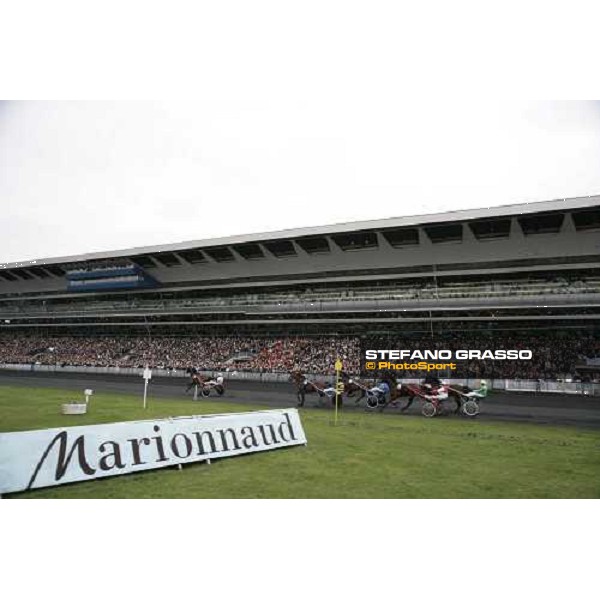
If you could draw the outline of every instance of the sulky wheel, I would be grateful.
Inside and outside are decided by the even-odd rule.
[[[474,400],[470,399],[465,402],[463,406],[463,412],[466,416],[473,417],[477,416],[479,414],[480,410],[479,404]]]
[[[425,402],[422,407],[421,411],[422,415],[429,418],[434,417],[437,413],[437,409],[435,405],[431,402]]]
[[[221,396],[224,394],[224,388],[222,386],[218,386],[215,388],[218,395]]]
[[[208,388],[203,388],[201,391],[201,395],[204,397],[209,397],[210,393],[210,389]]]
[[[377,408],[377,407],[379,403],[379,399],[376,395],[372,394],[367,394],[366,403],[367,407],[371,409]]]

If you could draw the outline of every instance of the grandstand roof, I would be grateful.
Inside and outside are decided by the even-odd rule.
[[[553,212],[568,211],[600,206],[600,196],[585,197],[538,202],[515,204],[485,208],[451,211],[440,213],[419,215],[292,229],[174,243],[161,245],[88,253],[76,255],[39,259],[0,264],[0,269],[11,269],[38,266],[132,257],[140,255],[191,250],[275,241],[295,240],[315,236],[326,236],[363,231],[374,231],[423,225],[470,221],[475,220]]]

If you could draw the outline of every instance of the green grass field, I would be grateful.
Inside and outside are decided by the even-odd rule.
[[[11,495],[20,498],[598,498],[600,494],[600,433],[565,427],[502,423],[462,419],[434,419],[358,412],[342,414],[336,427],[330,411],[308,410],[300,413],[309,445],[213,461],[211,465],[202,464],[186,465],[182,471],[170,468],[82,483],[72,484]],[[60,414],[60,403],[74,397],[73,391],[0,386],[0,431],[13,431],[207,413],[242,412],[249,407],[230,403],[151,399],[147,411],[142,410],[140,397],[99,393],[92,399],[90,415],[66,417]]]

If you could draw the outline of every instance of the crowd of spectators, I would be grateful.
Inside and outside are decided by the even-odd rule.
[[[4,335],[0,336],[0,364],[12,363],[72,366],[101,366],[142,367],[146,365],[156,368],[185,369],[191,366],[208,370],[229,370],[263,372],[288,372],[296,369],[313,373],[330,371],[335,358],[339,356],[350,371],[359,370],[360,347],[358,338],[342,337],[172,337],[86,337],[64,336],[47,337],[24,335]]]
[[[361,368],[361,346],[376,349],[467,350],[527,349],[533,352],[532,360],[503,361],[483,360],[466,361],[459,364],[460,376],[473,378],[482,377],[517,379],[561,379],[578,378],[577,367],[585,364],[588,359],[600,356],[600,335],[566,331],[529,333],[497,332],[493,334],[470,332],[446,333],[442,336],[416,336],[410,335],[363,338],[330,336],[308,337],[176,337],[159,336],[117,337],[44,336],[20,334],[4,334],[0,336],[0,364],[35,364],[64,366],[121,367],[142,367],[148,365],[154,368],[185,369],[191,366],[207,370],[245,371],[283,373],[298,369],[306,373],[331,374],[336,357],[342,358],[346,372],[359,373]]]

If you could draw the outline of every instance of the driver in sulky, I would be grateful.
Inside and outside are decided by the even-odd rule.
[[[425,377],[422,383],[422,388],[427,396],[432,396],[440,400],[444,400],[448,397],[448,393],[443,383],[438,376],[432,373],[428,373]]]
[[[216,377],[212,377],[209,381],[209,383],[213,383],[215,385],[223,385],[224,381],[224,379],[223,375],[221,372],[217,373]]]
[[[390,392],[390,387],[388,381],[385,379],[381,379],[379,383],[374,387],[370,389],[370,392],[379,396],[383,399],[387,397]]]

